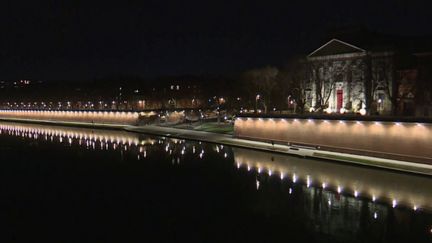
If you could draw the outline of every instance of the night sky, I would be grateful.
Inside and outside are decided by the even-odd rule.
[[[254,67],[283,64],[290,56],[310,52],[325,40],[323,36],[331,30],[347,26],[363,26],[374,31],[404,35],[432,35],[432,12],[426,1],[355,1],[298,1],[273,2],[269,1],[193,1],[102,1],[80,0],[24,1],[15,0],[0,2],[0,80],[32,79],[43,80],[86,80],[114,75],[134,75],[144,77],[153,77],[163,75],[202,74],[221,74],[239,71]]]

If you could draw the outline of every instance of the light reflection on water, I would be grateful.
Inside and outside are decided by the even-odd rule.
[[[232,148],[237,169],[247,168],[248,172],[253,168],[259,173],[266,173],[270,176],[278,174],[281,180],[287,179],[295,183],[299,180],[308,187],[313,186],[322,188],[339,194],[341,193],[355,197],[365,197],[373,202],[378,201],[390,204],[394,207],[401,205],[417,210],[421,209],[432,210],[432,180],[426,177],[358,167],[305,159],[238,148]],[[197,147],[182,139],[150,137],[142,138],[138,134],[120,131],[65,127],[47,126],[32,124],[8,123],[0,123],[0,133],[24,138],[39,139],[55,142],[81,145],[88,149],[106,150],[110,149],[127,151],[131,149],[136,153],[138,159],[148,157],[147,146],[163,146],[166,152],[175,157],[176,161],[188,153],[196,153]],[[228,153],[223,145],[214,145],[214,151],[226,160],[228,157]],[[206,152],[204,147],[200,146],[198,150],[198,157],[203,158]]]
[[[219,145],[188,141],[181,139],[145,136],[129,132],[80,128],[0,122],[0,134],[41,141],[60,143],[66,146],[78,146],[84,149],[102,151],[112,150],[132,154],[138,160],[148,159],[155,152],[163,152],[169,157],[172,164],[180,165],[189,156],[201,161],[211,157],[222,160],[232,161],[234,170],[243,175],[254,176],[253,186],[258,192],[272,190],[276,180],[286,188],[287,196],[301,196],[301,202],[296,203],[295,207],[301,208],[308,219],[314,223],[318,231],[333,235],[342,230],[353,233],[359,231],[366,215],[368,224],[374,225],[375,230],[383,234],[388,217],[400,214],[399,210],[408,211],[413,214],[422,213],[429,214],[432,209],[432,179],[428,177],[340,164],[307,159]]]
[[[321,161],[300,159],[299,158],[238,148],[232,150],[237,169],[247,168],[248,172],[253,168],[259,173],[266,173],[270,176],[278,174],[281,180],[288,179],[295,183],[300,179],[307,188],[311,186],[318,187],[340,194],[341,193],[355,197],[359,196],[368,198],[373,202],[378,201],[390,204],[394,207],[401,205],[409,207],[415,210],[432,208],[432,180],[425,177],[359,167],[348,166],[332,163],[326,163]],[[3,123],[0,126],[0,134],[4,134],[26,138],[38,139],[42,138],[47,141],[72,144],[78,144],[88,149],[106,150],[110,149],[127,151],[134,147],[133,152],[137,153],[137,159],[146,158],[148,154],[146,146],[164,145],[165,151],[174,157],[175,162],[188,152],[196,153],[196,145],[190,146],[184,139],[168,138],[140,138],[139,134],[117,131],[67,127],[56,127],[31,124]],[[224,145],[215,145],[213,150],[224,158],[228,158],[228,153],[223,151]],[[206,150],[202,145],[197,156],[202,159]]]
[[[332,163],[315,160],[308,160],[276,154],[265,153],[238,148],[234,148],[233,151],[238,168],[248,168],[248,170],[254,168],[261,173],[273,174],[277,173],[282,178],[291,178],[292,182],[296,183],[297,179],[301,179],[303,184],[308,186],[320,187],[326,190],[339,194],[349,195],[355,198],[359,197],[363,197],[373,202],[380,202],[392,205],[393,207],[400,206],[408,207],[414,210],[422,209],[427,210],[432,210],[432,182],[431,178],[423,176],[414,176],[409,174],[399,173],[382,170],[377,170],[363,167],[351,166],[336,163]]]
[[[160,137],[141,136],[137,133],[133,133],[117,130],[111,130],[93,129],[73,127],[51,126],[21,123],[4,122],[0,122],[0,134],[37,140],[41,140],[69,145],[70,146],[77,145],[86,149],[99,150],[117,150],[127,152],[136,153],[136,158],[141,159],[146,158],[149,154],[149,150],[157,150],[161,148],[168,154],[174,156],[173,161],[180,162],[181,158],[188,153],[195,154],[198,158],[203,159],[207,145],[200,142],[188,143],[183,139]],[[229,153],[228,149],[222,145],[216,145],[211,149],[225,159],[229,159]]]

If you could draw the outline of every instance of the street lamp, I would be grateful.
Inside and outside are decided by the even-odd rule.
[[[255,113],[257,113],[257,105],[259,98],[260,100],[260,95],[258,94],[256,95],[255,104]]]

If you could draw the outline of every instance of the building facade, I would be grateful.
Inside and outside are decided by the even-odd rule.
[[[358,35],[353,38],[348,36],[346,42],[343,36],[332,39],[308,55],[305,62],[307,71],[306,80],[306,107],[311,111],[315,111],[331,113],[356,113],[376,115],[393,115],[427,117],[432,115],[432,43],[430,38],[407,38],[369,34],[364,36]]]
[[[343,113],[347,112],[377,114],[391,114],[393,111],[396,92],[395,67],[395,54],[392,50],[372,51],[368,50],[337,39],[333,39],[328,42],[307,56],[307,65],[309,70],[309,87],[307,97],[307,105],[313,110],[320,110],[330,113]]]

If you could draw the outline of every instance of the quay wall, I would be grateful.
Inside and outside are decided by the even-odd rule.
[[[371,156],[392,159],[423,163],[432,164],[432,123],[407,122],[379,121],[323,119],[291,118],[269,118],[247,117],[240,117],[236,119],[234,127],[234,136],[240,138],[289,144],[308,146],[318,150],[325,150]]]
[[[109,124],[134,125],[138,124],[139,118],[139,112],[128,112],[106,111],[53,111],[31,110],[0,110],[0,118],[18,119],[39,120],[70,122],[88,123]]]

